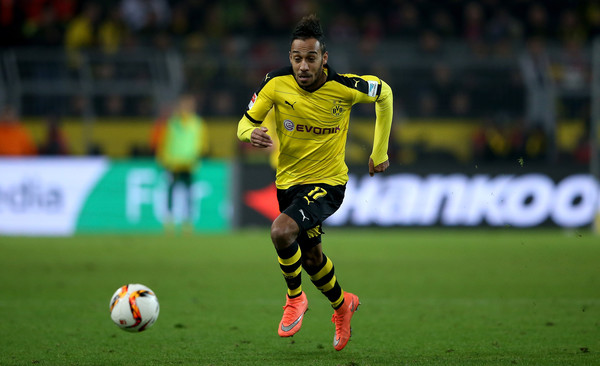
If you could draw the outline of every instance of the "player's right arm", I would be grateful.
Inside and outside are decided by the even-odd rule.
[[[244,115],[238,124],[237,135],[239,140],[243,142],[251,142],[251,135],[254,130],[260,127],[260,123],[254,123]]]
[[[256,128],[252,131],[250,139],[252,146],[260,148],[267,148],[273,146],[273,142],[270,136],[266,133],[269,128],[262,126],[260,128]]]
[[[237,137],[244,142],[250,142],[254,146],[264,148],[272,146],[273,143],[270,136],[266,133],[268,129],[261,125],[267,114],[273,108],[273,101],[271,96],[273,93],[273,82],[269,83],[272,79],[268,73],[259,88],[254,94],[243,117],[241,119],[238,124]]]
[[[271,138],[266,132],[269,130],[265,127],[251,121],[244,115],[238,124],[238,129],[237,134],[239,139],[244,142],[250,142],[254,147],[265,148],[270,147],[274,144]]]

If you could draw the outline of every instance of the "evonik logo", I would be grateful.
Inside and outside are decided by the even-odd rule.
[[[297,124],[296,131],[301,132],[311,133],[317,135],[322,135],[338,133],[340,131],[340,127],[338,126],[329,128],[325,128],[306,125],[301,124]]]

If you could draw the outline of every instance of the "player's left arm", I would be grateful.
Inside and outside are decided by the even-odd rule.
[[[381,91],[375,103],[376,118],[374,140],[372,153],[369,159],[369,173],[372,177],[376,173],[384,172],[389,166],[389,159],[387,153],[390,134],[392,125],[393,115],[393,94],[389,85],[382,80],[380,85]]]

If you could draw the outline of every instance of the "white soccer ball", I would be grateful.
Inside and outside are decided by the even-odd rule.
[[[152,326],[157,319],[159,314],[159,303],[157,297],[151,289],[141,284],[128,284],[117,289],[113,295],[110,302],[110,308],[111,318],[115,324],[124,330],[132,332],[140,332],[145,330]]]

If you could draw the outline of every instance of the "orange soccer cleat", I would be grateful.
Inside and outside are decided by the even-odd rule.
[[[299,331],[302,325],[302,321],[305,313],[308,309],[307,297],[303,291],[300,296],[290,298],[286,293],[286,305],[283,307],[284,311],[283,316],[278,329],[278,334],[282,337],[288,337],[292,336]]]
[[[348,342],[351,336],[351,327],[350,325],[351,319],[360,304],[359,299],[355,294],[345,292],[344,295],[344,302],[340,308],[336,309],[332,317],[332,321],[335,325],[335,333],[333,343],[334,348],[338,351],[342,350]]]

